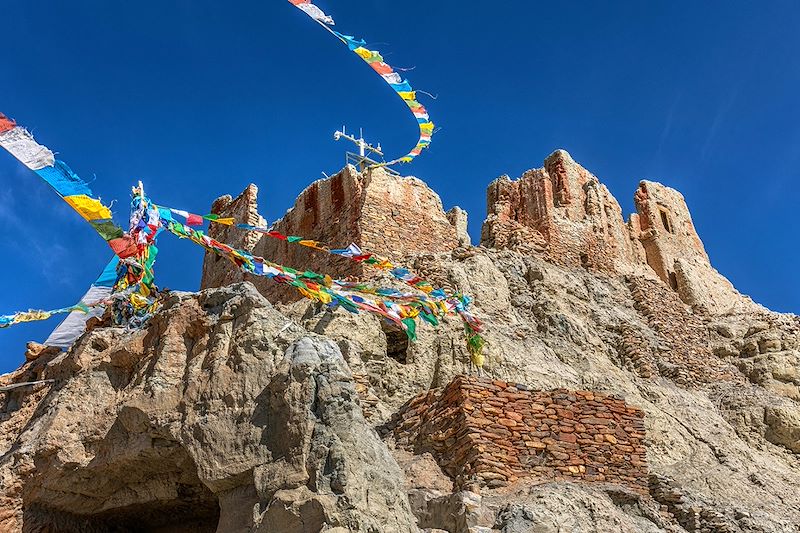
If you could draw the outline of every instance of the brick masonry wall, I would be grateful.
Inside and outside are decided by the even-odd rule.
[[[460,487],[475,481],[487,487],[500,487],[524,478],[547,480],[569,480],[583,482],[600,482],[624,485],[642,493],[647,493],[648,476],[644,441],[645,435],[643,410],[628,405],[620,398],[591,392],[560,389],[548,391],[529,391],[523,385],[459,375],[443,389],[432,390],[409,400],[385,426],[394,435],[397,445],[418,453],[431,452],[442,468]]]
[[[399,262],[407,254],[451,251],[465,241],[466,212],[453,210],[449,217],[444,211],[440,197],[420,179],[392,175],[380,168],[360,174],[354,167],[347,167],[334,176],[312,183],[298,196],[293,207],[279,220],[274,223],[274,229],[286,235],[297,235],[319,241],[333,248],[344,248],[353,242],[369,251]],[[349,277],[362,278],[369,273],[360,265],[343,258],[256,234],[256,242],[247,242],[247,250],[281,264],[304,270],[312,270],[339,278]],[[242,276],[228,263],[207,257],[204,268],[202,287],[218,286],[239,280]],[[239,216],[257,209],[256,198],[247,189],[238,199],[223,197],[214,204],[213,212],[222,216]],[[247,276],[260,291],[273,301],[291,301],[299,298],[296,292],[267,280]],[[228,244],[227,229],[212,225],[212,236]]]

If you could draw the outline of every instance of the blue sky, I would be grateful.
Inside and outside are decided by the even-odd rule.
[[[423,2],[317,0],[336,20],[340,30],[362,36],[395,66],[416,68],[407,74],[415,87],[438,95],[437,101],[422,98],[440,130],[431,149],[402,171],[425,179],[442,197],[446,207],[458,204],[469,211],[474,240],[485,215],[485,187],[500,174],[515,176],[540,164],[553,149],[563,148],[606,183],[629,214],[637,180],[653,178],[683,192],[714,265],[743,292],[776,311],[800,310],[800,291],[796,283],[798,223],[794,183],[800,178],[800,31],[800,4],[793,0],[756,2],[720,1]],[[126,218],[130,185],[141,178],[156,202],[205,213],[213,199],[224,193],[238,194],[250,181],[259,184],[261,210],[270,220],[279,217],[308,183],[342,167],[344,146],[333,142],[331,133],[344,124],[383,144],[389,156],[403,155],[416,141],[416,125],[404,105],[366,65],[284,0],[224,2],[142,0],[134,3],[30,0],[3,5],[4,52],[1,56],[0,110],[21,122],[83,177],[104,200],[115,200],[115,214],[120,222]],[[106,245],[33,174],[4,152],[0,154],[1,314],[28,308],[52,308],[75,303],[111,255]],[[191,291],[198,286],[202,253],[191,245],[164,235],[157,267],[160,285]],[[44,339],[57,320],[0,330],[0,373],[22,363],[25,341]]]

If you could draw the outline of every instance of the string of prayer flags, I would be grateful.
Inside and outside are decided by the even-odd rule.
[[[365,41],[333,30],[334,20],[309,0],[288,0],[296,7],[303,11],[310,17],[345,44],[377,73],[398,95],[403,100],[414,116],[419,128],[419,139],[413,149],[403,156],[382,164],[387,166],[399,163],[409,163],[425,149],[429,147],[434,130],[434,124],[431,120],[426,109],[417,99],[417,92],[412,87],[409,81],[403,78],[389,65],[384,60],[383,56],[377,51],[367,48]]]
[[[426,294],[428,298],[421,300],[423,308],[419,316],[424,320],[434,326],[438,325],[437,313],[455,312],[460,315],[468,332],[468,338],[473,338],[473,343],[467,345],[474,360],[479,357],[483,348],[483,339],[480,334],[482,327],[481,321],[467,310],[471,301],[469,297],[464,295],[448,296],[442,288],[434,288],[431,283],[407,269],[393,264],[390,260],[362,250],[357,244],[353,243],[342,249],[334,249],[316,241],[297,236],[286,235],[266,227],[259,227],[247,224],[238,224],[234,223],[234,227],[248,231],[255,231],[276,239],[312,248],[316,250],[339,256],[386,271],[396,279]],[[401,293],[395,289],[385,288],[374,289],[362,283],[331,280],[327,286],[334,284],[343,290],[360,292],[397,300],[414,300],[414,296]],[[203,219],[218,222],[218,215],[205,215]],[[175,213],[189,213],[171,208],[160,208],[164,211]],[[449,300],[449,306],[442,303]],[[320,275],[311,273],[314,277]],[[262,274],[256,271],[257,276]]]
[[[80,303],[73,306],[52,310],[34,310],[22,311],[9,315],[0,315],[0,328],[6,328],[20,323],[46,320],[56,314],[70,313],[75,311],[85,313],[89,313],[89,308],[85,303]]]
[[[232,218],[222,218],[215,214],[201,215],[193,214],[183,210],[169,208],[169,211],[173,214],[179,215],[185,219],[188,226],[199,226],[203,225],[205,221],[212,221],[216,223],[227,225],[233,225],[236,221]]]
[[[411,339],[415,338],[416,324],[412,321],[419,316],[431,323],[438,324],[438,317],[450,313],[458,313],[470,327],[480,328],[480,322],[466,310],[470,300],[462,295],[442,301],[431,300],[426,294],[418,295],[403,293],[395,289],[375,288],[363,284],[338,280],[310,271],[303,272],[271,262],[242,250],[236,250],[213,239],[200,230],[196,230],[176,221],[171,221],[166,226],[167,230],[181,238],[186,238],[211,252],[228,259],[244,272],[269,278],[293,287],[305,297],[332,306],[340,306],[351,312],[365,311],[384,317],[400,326]]]
[[[321,23],[333,26],[335,23],[332,17],[323,12],[320,8],[315,5],[309,0],[288,0],[295,6],[303,11],[312,18]]]
[[[298,236],[285,235],[277,231],[264,227],[259,227],[247,224],[237,224],[233,218],[221,218],[217,215],[190,215],[187,211],[170,208],[161,208],[180,215],[187,220],[187,225],[192,226],[188,221],[193,216],[192,220],[203,220],[230,225],[243,230],[257,232],[279,240],[308,247],[313,249],[342,257],[386,271],[399,280],[438,299],[445,299],[446,295],[443,290],[434,288],[430,283],[407,269],[398,267],[389,260],[375,254],[362,251],[359,246],[354,243],[343,249],[333,249],[317,241]]]

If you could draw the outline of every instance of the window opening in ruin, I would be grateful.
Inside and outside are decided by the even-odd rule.
[[[661,219],[664,229],[670,233],[674,233],[668,212],[663,209],[659,209],[660,213]]]
[[[678,289],[678,282],[676,274],[673,272],[669,272],[669,282],[671,287],[673,291],[677,291]]]
[[[386,337],[387,347],[387,356],[403,364],[408,363],[408,356],[409,342],[408,337],[405,331],[393,324],[386,323],[382,323],[382,329]]]

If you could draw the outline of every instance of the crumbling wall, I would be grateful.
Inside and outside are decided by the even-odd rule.
[[[736,291],[732,284],[711,266],[682,194],[655,182],[642,181],[634,197],[637,212],[625,223],[619,203],[599,180],[575,161],[565,150],[558,150],[545,159],[543,168],[526,171],[517,181],[504,176],[492,181],[487,190],[487,217],[482,227],[481,242],[483,246],[545,255],[555,263],[618,274],[654,273],[687,304],[716,314],[752,309],[754,304]],[[470,245],[466,212],[456,207],[445,214],[440,197],[422,181],[413,177],[400,177],[380,167],[360,173],[350,165],[332,177],[311,183],[298,197],[293,207],[273,225],[275,230],[343,248],[352,243],[396,262],[418,253],[443,252]],[[365,278],[364,267],[348,260],[258,234],[212,224],[211,237],[294,268],[323,272],[338,278],[346,277]],[[299,298],[295,292],[266,280],[242,274],[224,260],[208,254],[204,263],[202,288],[217,287],[244,280],[252,281],[264,295],[281,302]],[[232,216],[251,224],[264,224],[257,210],[257,189],[253,184],[234,200],[229,195],[216,200],[211,211],[222,216]]]
[[[263,226],[267,222],[259,215],[257,201],[258,189],[256,185],[251,184],[234,200],[229,194],[218,198],[212,205],[211,212],[235,218],[237,222],[257,226]],[[238,269],[232,268],[226,259],[211,253],[206,253],[204,258],[201,281],[201,288],[220,287],[247,280],[251,280],[253,276],[249,276],[243,273]],[[242,249],[252,252],[262,236],[256,232],[247,232],[233,227],[220,224],[211,224],[208,233],[210,237],[238,249]]]
[[[644,268],[651,270],[687,304],[715,313],[753,308],[752,302],[738,293],[729,281],[712,267],[683,196],[678,191],[654,182],[642,181],[634,196],[636,211],[625,224],[620,205],[603,184],[561,149],[546,158],[543,168],[530,170],[514,181],[504,176],[492,182],[487,189],[487,216],[482,229],[481,244],[496,248],[508,248],[529,253],[544,253],[552,260],[560,264],[626,274],[642,273]]]
[[[544,251],[557,263],[611,271],[627,271],[631,266],[641,262],[637,248],[631,242],[630,232],[623,220],[621,207],[605,186],[594,176],[574,161],[566,151],[558,150],[545,159],[544,168],[527,171],[519,180],[512,181],[505,175],[490,184],[487,194],[487,219],[482,230],[482,244],[492,247]]]
[[[299,195],[293,206],[272,228],[285,235],[296,235],[321,242],[333,248],[345,248],[353,242],[363,249],[397,261],[411,253],[450,251],[468,241],[466,234],[466,211],[453,209],[449,215],[444,212],[440,197],[422,181],[413,177],[399,177],[379,167],[360,174],[353,166],[348,166],[334,176],[314,182]],[[287,266],[305,270],[313,270],[339,278],[350,276],[361,277],[365,274],[362,266],[349,260],[251,232],[244,248],[255,254]],[[202,287],[219,286],[244,279],[253,282],[262,293],[274,300],[287,301],[297,298],[296,293],[267,280],[232,272],[235,268],[223,260],[217,260],[207,254],[203,275]],[[257,190],[251,186],[234,201],[225,196],[215,202],[212,212],[224,217],[257,212],[256,197],[248,191]],[[228,244],[229,231],[239,231],[213,225],[211,236]]]
[[[702,307],[714,313],[728,312],[753,305],[751,301],[740,294],[725,277],[713,268],[692,220],[688,207],[683,196],[677,191],[661,184],[649,181],[642,181],[634,196],[637,215],[631,218],[631,229],[634,235],[642,244],[645,251],[647,263],[660,278],[679,295],[684,302],[695,307]]]
[[[405,404],[389,423],[397,443],[418,453],[432,452],[444,471],[460,485],[475,482],[491,487],[500,487],[523,478],[610,483],[624,485],[642,493],[647,491],[648,478],[644,442],[645,435],[643,410],[628,405],[620,398],[591,392],[560,389],[548,391],[530,391],[523,385],[460,375],[443,389],[433,390],[415,397]]]
[[[713,354],[706,325],[701,317],[687,309],[677,294],[655,279],[631,275],[627,279],[635,307],[659,336],[658,346],[646,347],[641,336],[632,333],[631,329],[623,329],[622,342],[622,355],[631,361],[638,374],[643,377],[653,377],[658,374],[686,387],[698,386],[726,381],[741,383],[745,381],[744,376],[731,364]]]

